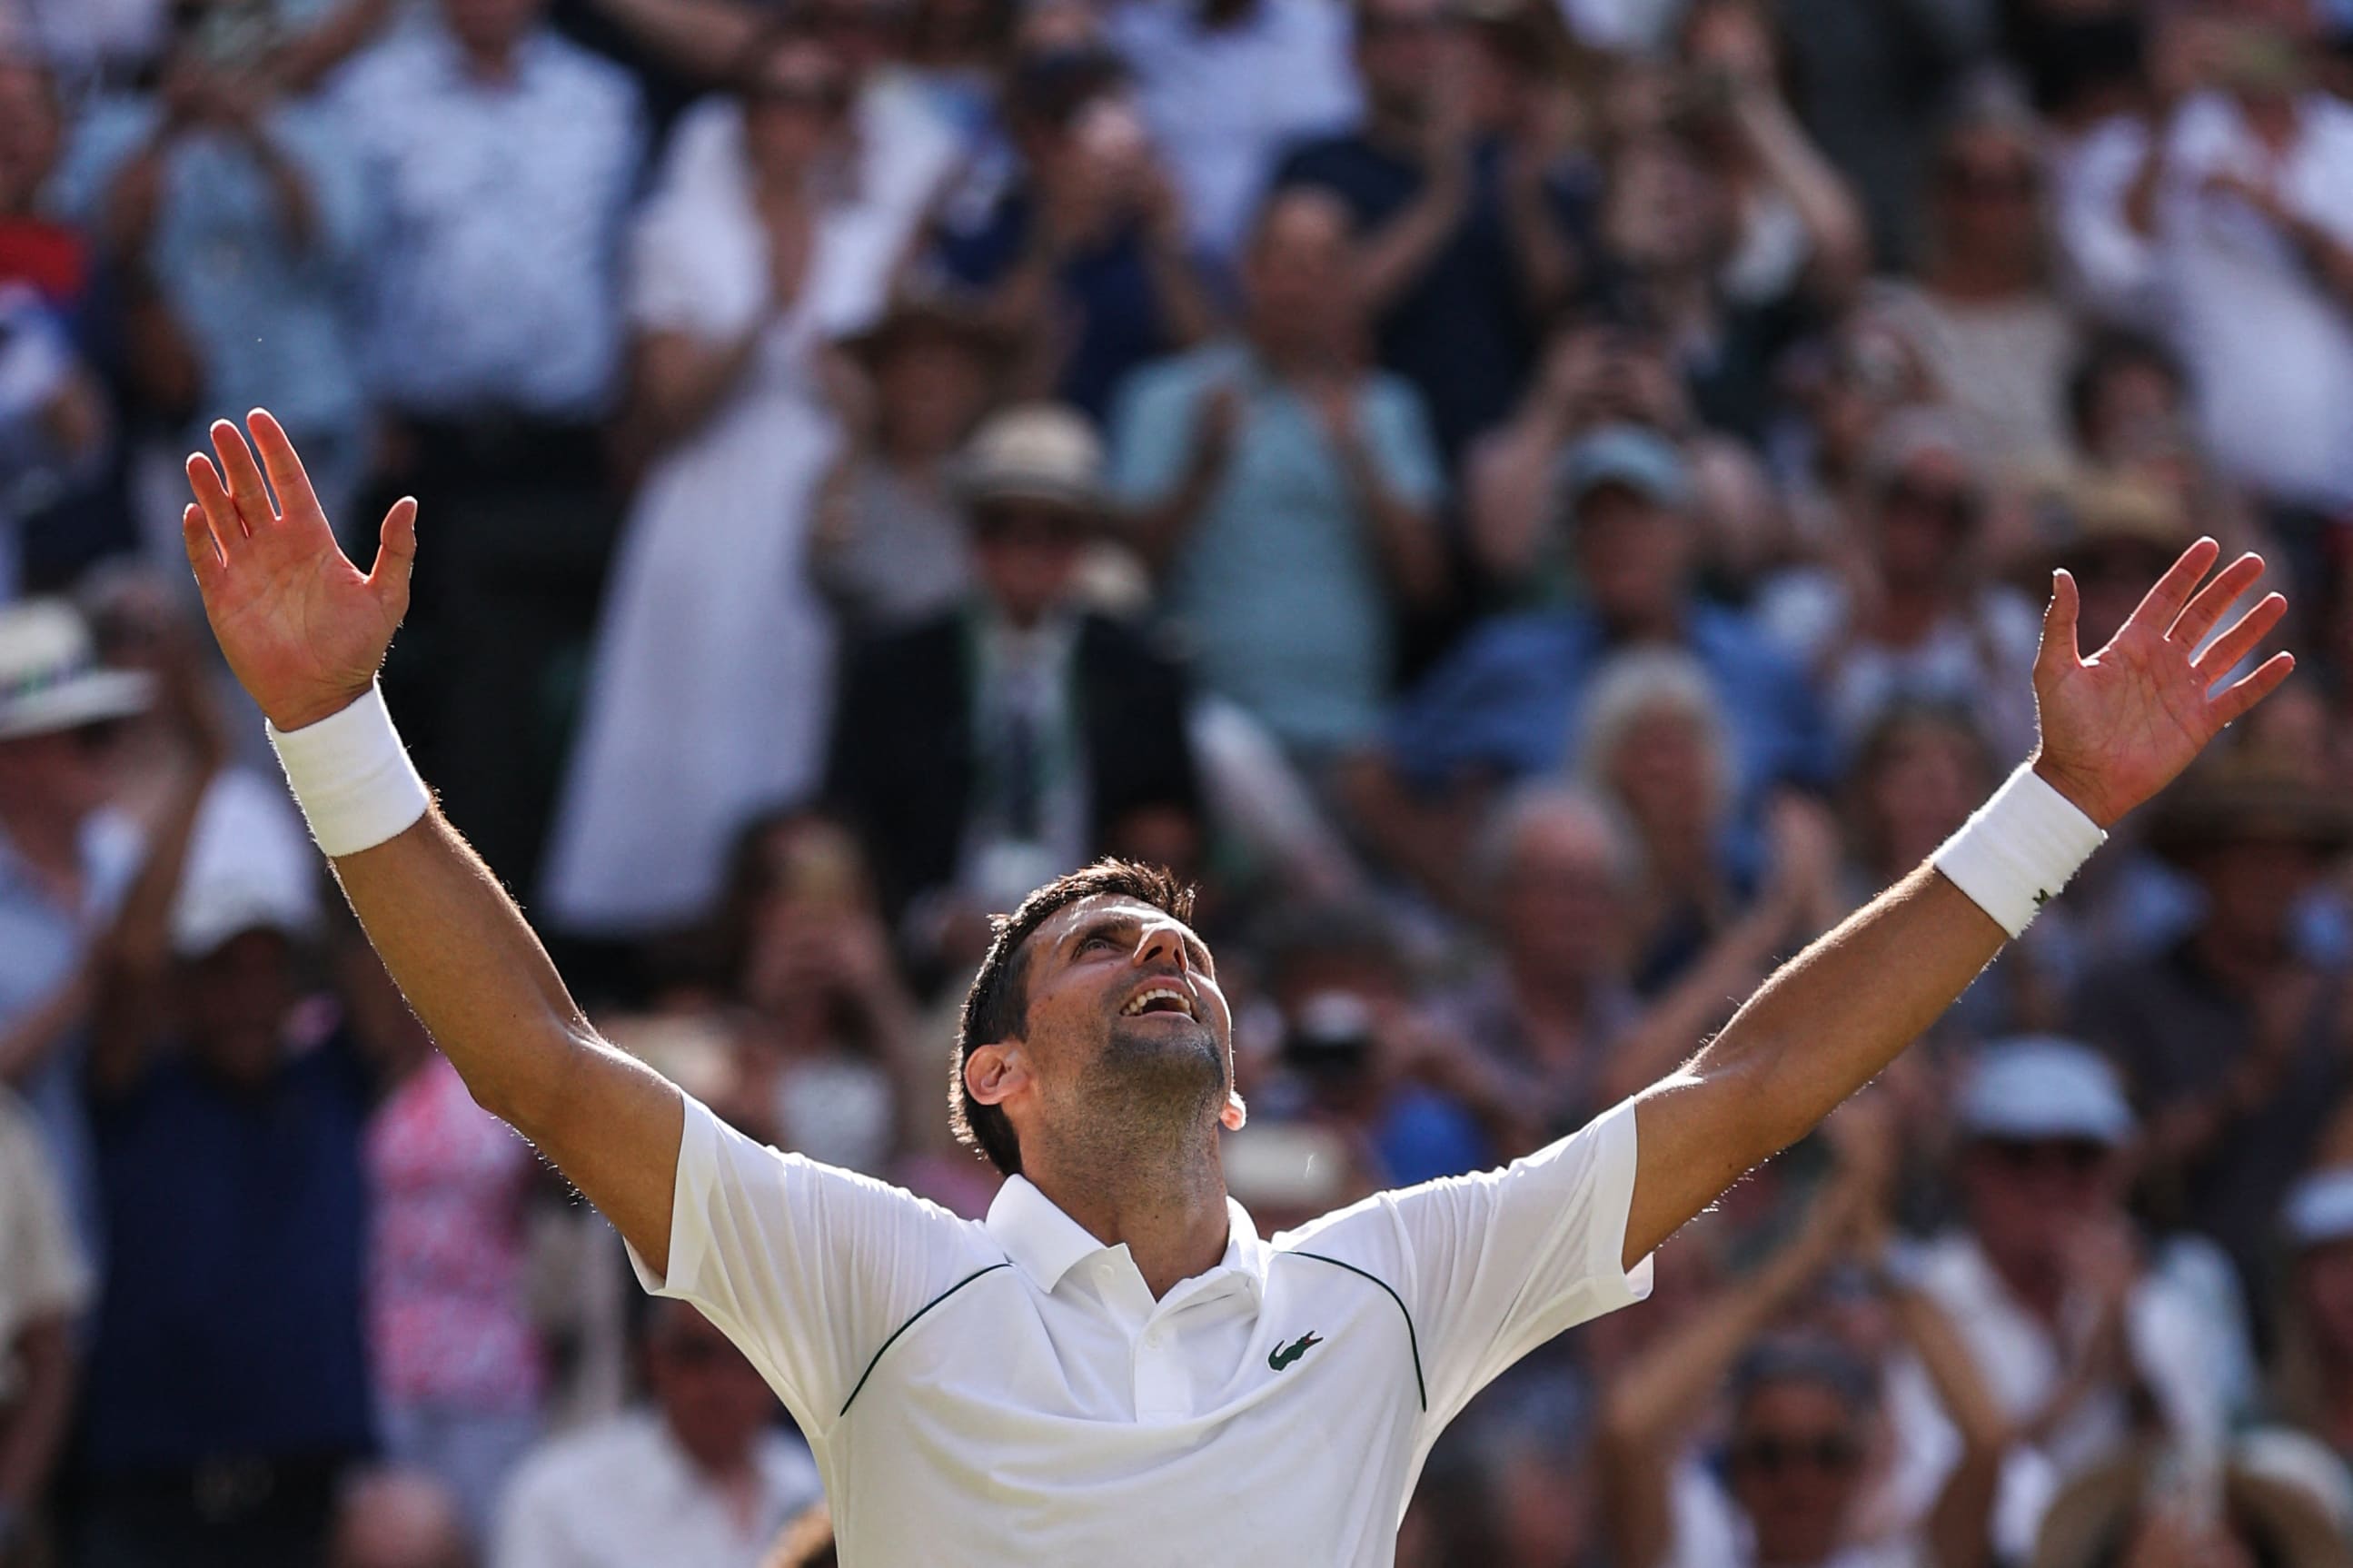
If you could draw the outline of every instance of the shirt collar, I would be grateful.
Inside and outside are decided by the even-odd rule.
[[[1008,1176],[991,1204],[984,1225],[1007,1255],[1040,1290],[1050,1293],[1072,1267],[1096,1254],[1112,1250],[1077,1223],[1022,1175]],[[1248,1212],[1229,1195],[1227,1199],[1229,1226],[1228,1248],[1212,1274],[1223,1270],[1239,1271],[1254,1295],[1262,1297],[1269,1252]]]

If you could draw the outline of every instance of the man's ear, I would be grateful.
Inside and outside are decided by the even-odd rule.
[[[1219,1114],[1220,1122],[1229,1131],[1240,1131],[1247,1122],[1247,1110],[1245,1103],[1238,1091],[1231,1091]]]
[[[990,1106],[998,1105],[1029,1082],[1030,1075],[1021,1041],[1008,1040],[976,1047],[968,1051],[964,1067],[964,1080],[968,1093],[976,1103]]]

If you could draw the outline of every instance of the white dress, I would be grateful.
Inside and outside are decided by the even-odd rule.
[[[868,211],[846,205],[820,216],[801,294],[766,325],[754,362],[700,429],[658,460],[637,493],[607,588],[581,721],[558,805],[541,896],[558,930],[621,937],[678,925],[702,915],[718,892],[733,835],[753,814],[808,795],[820,778],[833,677],[833,626],[804,568],[813,499],[838,447],[839,433],[818,391],[815,359],[825,339],[857,330],[876,314],[888,272],[888,237]],[[765,232],[753,211],[738,115],[719,146],[727,164],[669,182],[646,209],[632,240],[629,307],[636,330],[687,331],[719,341],[733,336],[765,308],[769,263]]]

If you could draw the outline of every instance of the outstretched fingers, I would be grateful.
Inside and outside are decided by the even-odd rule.
[[[205,510],[200,505],[191,503],[184,510],[183,527],[184,543],[200,591],[209,594],[226,573],[226,559]]]
[[[2224,689],[2213,699],[2210,710],[2219,727],[2228,725],[2257,705],[2281,685],[2296,666],[2293,654],[2283,651],[2274,654],[2254,671]]]
[[[2168,639],[2186,648],[2195,649],[2232,606],[2263,574],[2266,567],[2262,558],[2251,552],[2241,556],[2198,592],[2167,631]]]
[[[225,419],[213,422],[209,433],[229,495],[248,535],[257,535],[274,525],[278,519],[262,475],[243,436],[235,424]]]
[[[2222,678],[2246,658],[2278,624],[2287,610],[2287,601],[2275,592],[2265,596],[2217,637],[2199,655],[2192,668],[2209,684]]]
[[[207,522],[222,559],[230,559],[247,537],[247,529],[213,462],[200,452],[189,456],[185,467],[194,496]]]
[[[254,447],[258,451],[282,514],[308,518],[321,515],[315,493],[294,446],[280,424],[265,408],[255,408],[248,416]]]
[[[2197,586],[2220,555],[2220,544],[2211,537],[2201,537],[2186,550],[2151,588],[2130,617],[2128,624],[2155,629],[2161,635],[2173,626]]]

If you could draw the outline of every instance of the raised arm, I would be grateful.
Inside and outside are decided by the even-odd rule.
[[[2005,929],[1930,864],[1923,865],[1778,971],[1693,1060],[1638,1100],[1639,1163],[1623,1253],[1630,1268],[1754,1166],[1790,1145],[1882,1070],[1950,1004],[2009,940]],[[2221,552],[2212,539],[2200,539],[2172,565],[2108,645],[2086,660],[2076,651],[2076,586],[2065,573],[2057,574],[2033,676],[2041,734],[2031,768],[2103,830],[2172,781],[2224,727],[2279,686],[2295,664],[2284,652],[2219,692],[2213,689],[2260,642],[2286,610],[2280,595],[2269,595],[2203,649],[2200,645],[2264,571],[2261,558],[2246,554],[2200,589]]]
[[[389,840],[332,860],[338,879],[388,972],[480,1103],[525,1134],[597,1205],[656,1271],[667,1270],[672,1193],[684,1115],[676,1088],[596,1037],[514,903],[437,808],[421,818]],[[269,414],[257,410],[248,421],[269,485],[235,424],[220,420],[211,429],[218,466],[200,453],[187,462],[196,502],[184,515],[184,537],[212,627],[237,677],[279,731],[297,731],[365,699],[406,605],[417,508],[404,499],[385,516],[374,570],[364,575],[339,550],[291,444]]]

